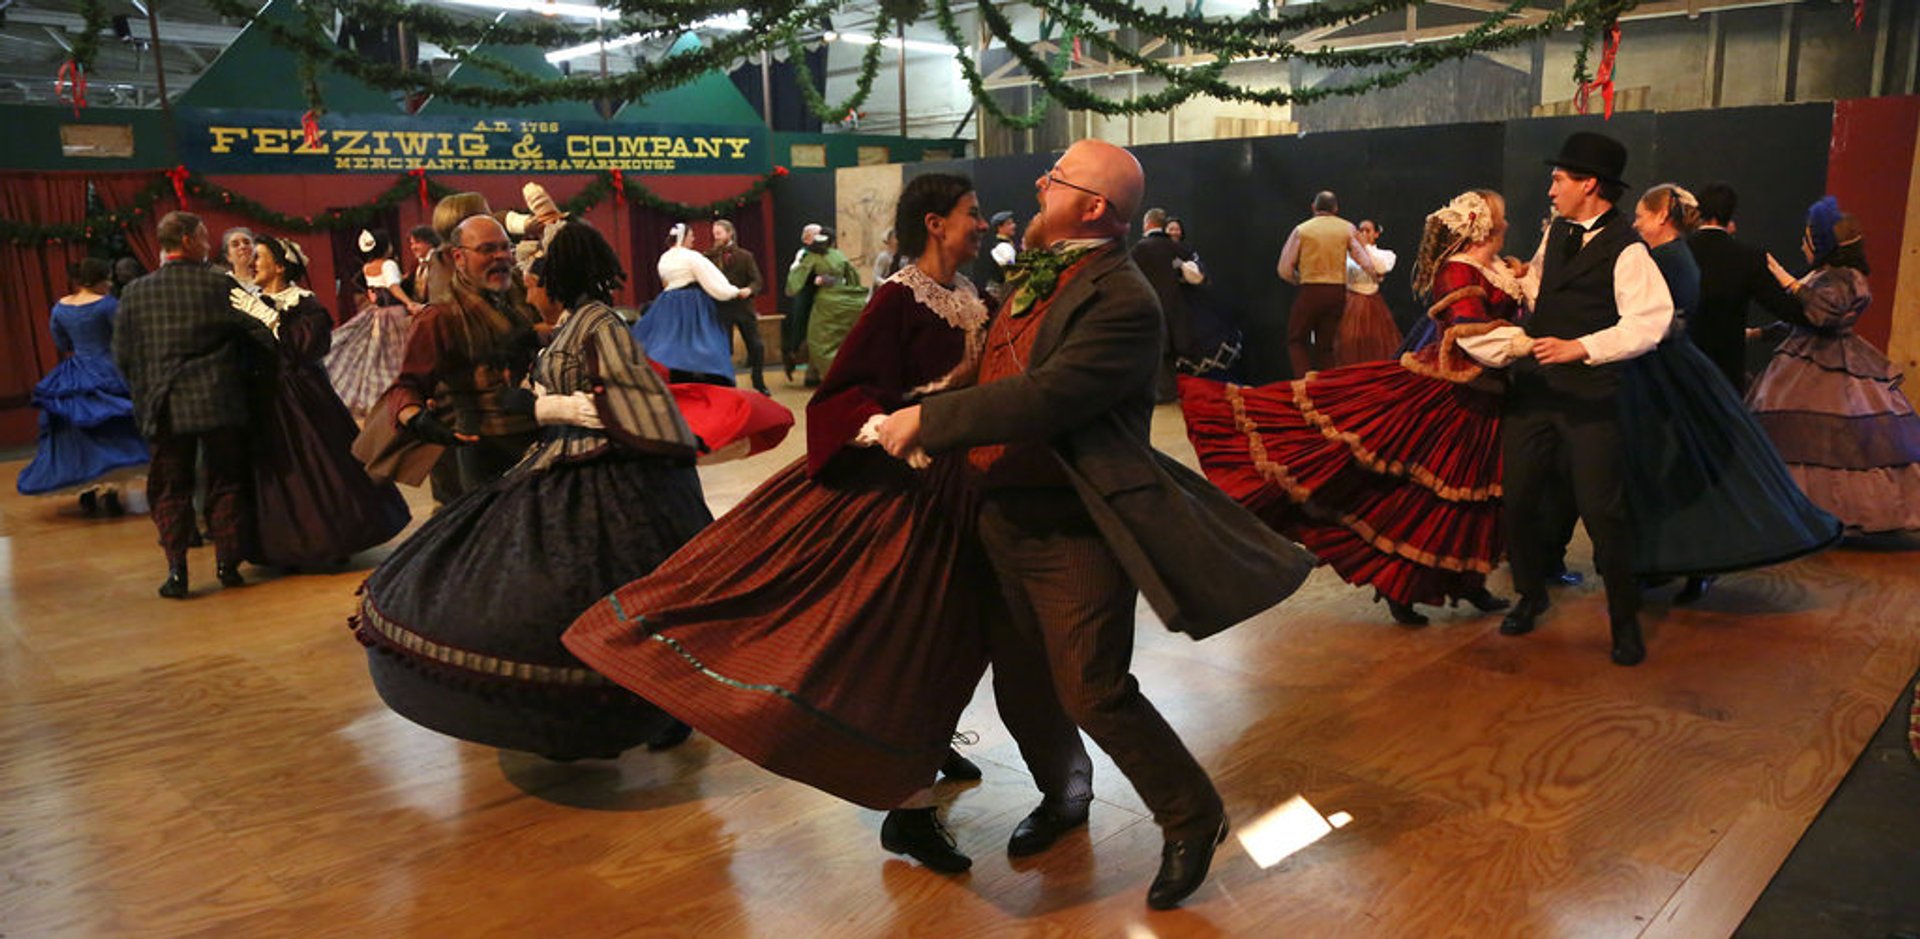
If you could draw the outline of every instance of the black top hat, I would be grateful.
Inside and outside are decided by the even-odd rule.
[[[1628,184],[1622,178],[1627,159],[1627,151],[1623,144],[1602,134],[1591,132],[1577,132],[1567,137],[1556,157],[1546,161],[1547,165],[1600,178],[1624,187]]]

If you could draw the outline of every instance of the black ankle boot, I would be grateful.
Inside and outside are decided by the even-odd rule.
[[[1633,666],[1643,662],[1646,652],[1639,622],[1636,617],[1630,617],[1614,618],[1610,622],[1612,640],[1611,659],[1615,664],[1623,666]]]
[[[187,597],[189,593],[187,570],[184,566],[170,568],[168,577],[158,590],[159,597],[172,599],[182,599]]]
[[[1413,627],[1425,626],[1430,622],[1428,617],[1420,613],[1410,604],[1404,604],[1397,601],[1387,600],[1391,616],[1395,622],[1404,626]]]
[[[238,569],[238,562],[218,562],[216,569],[216,575],[222,587],[239,587],[245,585],[246,581]]]
[[[939,770],[939,776],[946,780],[959,781],[981,780],[983,774],[979,766],[950,746],[948,754]]]
[[[646,746],[649,751],[658,752],[674,748],[688,740],[693,732],[692,728],[683,722],[677,720],[647,741]]]
[[[914,809],[895,809],[887,813],[881,828],[881,844],[889,851],[910,856],[933,871],[955,874],[970,870],[971,859],[957,850],[953,839],[937,817],[935,807]]]
[[[1463,595],[1461,598],[1482,612],[1495,612],[1507,609],[1511,606],[1511,601],[1506,598],[1494,595],[1483,586],[1471,593]]]
[[[117,517],[124,516],[125,510],[118,493],[113,490],[108,490],[104,495],[102,502],[105,513],[111,517]]]
[[[78,498],[78,506],[82,514],[89,516],[95,515],[98,510],[98,495],[94,490],[89,490],[80,494]]]

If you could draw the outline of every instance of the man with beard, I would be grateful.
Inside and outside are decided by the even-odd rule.
[[[737,232],[732,221],[721,219],[713,223],[714,248],[706,254],[734,286],[748,288],[747,296],[718,303],[718,312],[722,323],[738,329],[747,353],[753,387],[763,394],[770,394],[763,375],[765,352],[758,326],[758,318],[751,299],[763,290],[763,281],[755,259],[751,253],[737,243]]]
[[[515,390],[539,346],[533,324],[538,320],[514,275],[512,245],[503,226],[490,215],[473,215],[455,227],[448,244],[453,272],[446,295],[438,296],[415,321],[400,372],[383,401],[400,426],[430,443],[457,446],[460,491],[475,489],[497,478],[514,465],[537,434],[532,411],[513,405]],[[450,409],[454,423],[449,427],[441,415]]]
[[[977,524],[1007,608],[987,624],[997,707],[1043,795],[1040,805],[1015,827],[1007,849],[1012,857],[1037,854],[1088,821],[1092,766],[1079,735],[1084,729],[1141,794],[1165,838],[1161,863],[1146,900],[1156,910],[1176,906],[1202,884],[1227,826],[1224,805],[1205,771],[1130,676],[1137,595],[1142,592],[1166,626],[1200,639],[1255,614],[1287,597],[1305,578],[1314,560],[1192,472],[1149,446],[1154,376],[1164,329],[1154,291],[1120,243],[1146,184],[1139,164],[1128,151],[1101,140],[1077,142],[1035,183],[1040,210],[1026,232],[1029,251],[1008,278],[1009,295],[989,327],[977,385],[938,394],[888,415],[878,433],[888,452],[905,459],[916,451],[965,459],[979,471],[983,498]]]

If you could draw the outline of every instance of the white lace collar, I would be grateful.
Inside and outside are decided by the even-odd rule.
[[[262,293],[282,308],[289,308],[299,302],[302,298],[314,295],[312,291],[297,285],[290,285],[280,291],[269,294]]]
[[[948,324],[958,329],[971,330],[984,326],[989,312],[973,285],[962,275],[955,273],[955,287],[950,288],[942,285],[916,266],[909,264],[887,278],[887,282],[899,283],[910,290],[915,300],[930,310]]]
[[[1448,262],[1458,262],[1472,267],[1478,271],[1493,285],[1518,302],[1525,299],[1524,289],[1520,281],[1501,265],[1490,267],[1465,254],[1455,254],[1448,258]]]

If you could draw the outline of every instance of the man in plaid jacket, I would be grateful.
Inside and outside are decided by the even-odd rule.
[[[126,287],[113,340],[114,360],[131,387],[138,423],[152,450],[148,489],[151,511],[170,570],[159,595],[176,599],[188,596],[187,549],[196,528],[192,503],[197,462],[203,457],[208,481],[207,508],[220,582],[227,587],[244,583],[238,569],[251,508],[248,492],[249,364],[274,346],[274,337],[264,323],[233,308],[229,295],[237,281],[208,263],[211,239],[202,219],[188,212],[171,212],[160,220],[158,230],[163,266]]]

